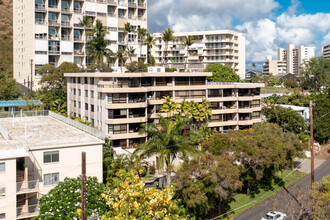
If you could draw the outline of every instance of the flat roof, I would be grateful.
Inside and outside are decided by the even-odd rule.
[[[25,140],[30,150],[46,149],[50,149],[60,147],[67,147],[84,146],[104,143],[105,142],[89,134],[58,120],[57,120],[50,116],[33,116],[31,117],[1,118],[0,119],[0,123],[7,131],[9,135],[9,141],[3,140],[5,139],[0,140],[0,150],[10,149],[14,147],[22,147]]]
[[[12,107],[25,106],[27,105],[26,100],[10,100],[8,101],[0,101],[0,107]],[[41,105],[42,105],[42,102],[38,100],[28,100],[28,104]]]
[[[184,77],[197,76],[195,77],[204,76],[212,76],[212,72],[151,72],[131,73],[125,73],[105,72],[81,72],[79,73],[65,73],[64,76],[67,77],[101,77],[99,78],[105,77],[103,78],[110,77],[120,78],[147,77]]]

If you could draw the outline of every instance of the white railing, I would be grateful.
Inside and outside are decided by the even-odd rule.
[[[8,141],[9,139],[9,134],[5,127],[2,126],[2,124],[0,124],[0,133],[3,137],[4,139]]]
[[[39,204],[35,204],[33,205],[28,205],[27,207],[23,206],[17,207],[17,210],[16,217],[19,217],[24,215],[25,216],[31,216],[33,214],[37,215],[39,211]]]
[[[23,182],[17,182],[16,185],[16,192],[27,190],[38,190],[39,188],[39,180],[31,180],[33,181]]]
[[[89,134],[100,139],[104,140],[105,136],[105,135],[102,131],[87,125],[81,123],[72,119],[55,113],[51,111],[49,111],[49,116],[50,116],[56,119],[72,126]]]

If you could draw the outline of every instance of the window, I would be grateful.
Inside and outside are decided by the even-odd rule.
[[[88,90],[85,90],[85,97],[88,97]]]
[[[5,220],[6,216],[5,213],[0,213],[0,220]]]
[[[6,188],[4,187],[0,187],[0,198],[4,198],[6,195]]]
[[[122,134],[127,133],[127,126],[126,124],[123,124],[119,125],[108,125],[108,133],[111,134]]]
[[[94,91],[90,91],[91,95],[91,98],[94,98]]]
[[[81,83],[81,79],[82,78],[78,77],[78,83]]]
[[[0,172],[4,172],[5,170],[5,162],[1,162],[3,163],[0,163]]]
[[[88,110],[88,105],[89,104],[85,103],[85,110]]]
[[[91,125],[94,126],[94,119],[91,119]]]
[[[81,103],[82,102],[78,101],[78,107],[81,108]]]
[[[88,84],[88,78],[86,77],[84,77],[84,83],[87,84]]]
[[[73,89],[73,94],[76,95],[76,89]]]
[[[112,103],[112,94],[109,94],[107,95],[108,99],[108,103]]]
[[[81,96],[81,89],[78,89],[78,95]]]
[[[74,107],[76,107],[76,101],[74,101]]]
[[[76,77],[73,77],[73,83],[76,83]]]
[[[94,105],[91,105],[91,112],[94,112]]]
[[[92,76],[90,79],[90,84],[93,85],[94,85],[94,78]]]
[[[44,174],[44,185],[53,185],[58,183],[59,181],[59,173],[52,173],[50,174]]]
[[[44,163],[60,162],[59,161],[59,151],[51,151],[47,152],[44,152]]]

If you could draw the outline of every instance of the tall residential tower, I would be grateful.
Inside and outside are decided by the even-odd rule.
[[[13,12],[14,34],[14,78],[20,83],[30,88],[32,82],[33,89],[36,89],[41,76],[37,74],[37,70],[47,64],[57,66],[66,61],[75,63],[80,67],[85,67],[90,61],[86,55],[86,43],[92,38],[88,37],[84,37],[85,32],[84,28],[80,24],[80,20],[85,15],[92,19],[94,23],[98,19],[109,29],[109,33],[106,37],[111,43],[110,49],[115,53],[119,49],[127,47],[131,47],[136,48],[133,60],[146,59],[146,46],[140,45],[140,40],[136,33],[130,33],[126,34],[123,30],[125,23],[129,22],[133,27],[133,29],[142,28],[147,28],[147,0],[23,0],[14,0]]]

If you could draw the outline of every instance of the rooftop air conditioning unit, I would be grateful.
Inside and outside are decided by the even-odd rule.
[[[157,66],[153,66],[155,67],[148,67],[148,73],[163,72],[165,72],[165,67]]]

